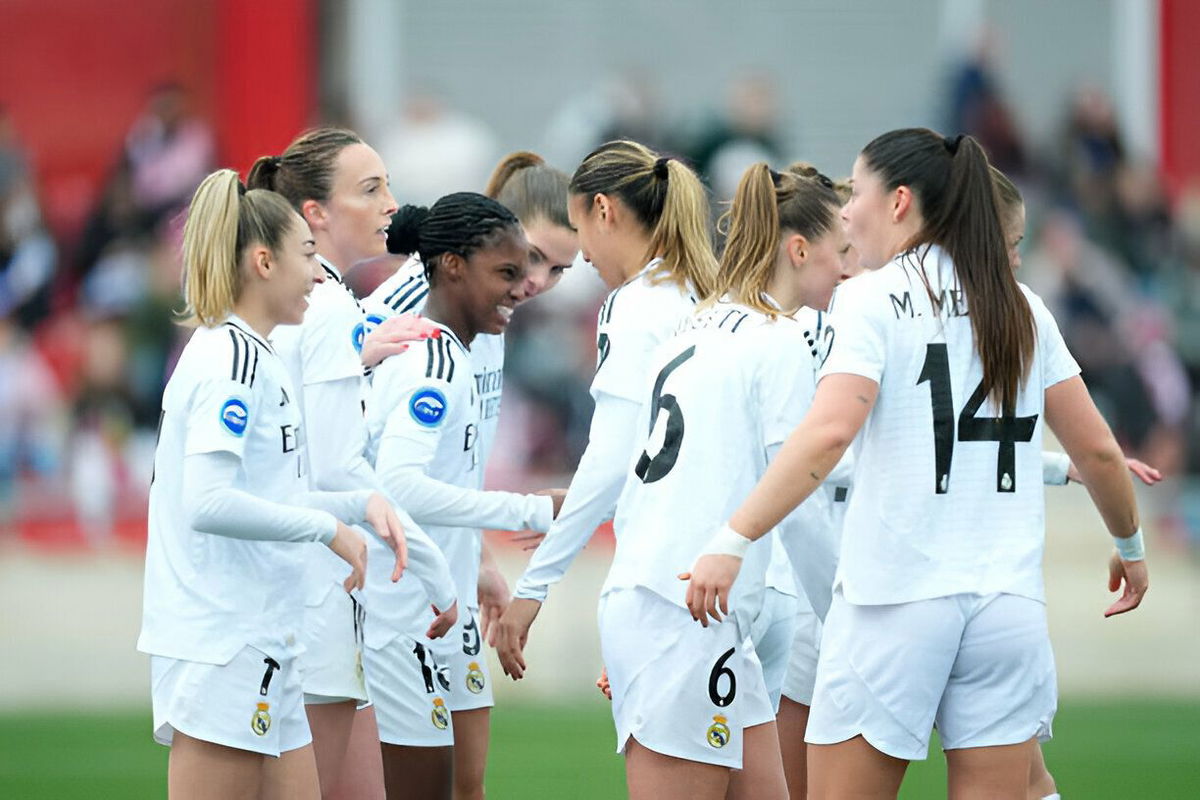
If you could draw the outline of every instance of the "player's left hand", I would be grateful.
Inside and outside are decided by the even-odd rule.
[[[678,575],[679,579],[690,581],[685,597],[685,602],[694,620],[699,621],[704,628],[708,626],[710,617],[717,622],[722,621],[722,614],[729,615],[728,601],[730,590],[741,568],[742,559],[731,555],[710,554],[699,556],[691,571]]]
[[[1162,480],[1162,475],[1159,470],[1137,459],[1131,458],[1126,458],[1126,464],[1131,473],[1148,486],[1154,485]],[[1084,484],[1082,477],[1073,463],[1069,463],[1067,477],[1069,481]]]
[[[514,680],[520,680],[524,675],[526,665],[523,655],[523,649],[527,642],[529,631],[540,610],[541,604],[538,600],[514,597],[508,608],[495,625],[495,648],[504,672]]]
[[[608,678],[606,668],[602,666],[602,671],[595,684],[597,687],[608,700],[612,700],[611,684]]]
[[[440,328],[417,314],[411,312],[391,317],[379,324],[364,340],[361,353],[361,359],[364,367],[374,367],[387,357],[405,351],[411,342],[440,337]]]
[[[493,566],[482,566],[479,572],[477,598],[479,603],[481,634],[489,646],[495,647],[495,625],[509,606],[512,598],[505,577]]]
[[[391,578],[392,582],[398,582],[407,565],[407,545],[403,527],[390,503],[380,493],[373,493],[367,503],[364,520],[395,553],[395,566]]]
[[[1124,584],[1122,596],[1103,613],[1106,618],[1133,610],[1140,604],[1148,588],[1148,572],[1145,560],[1135,561],[1124,561],[1115,550],[1110,557],[1108,588],[1113,592],[1120,590]]]

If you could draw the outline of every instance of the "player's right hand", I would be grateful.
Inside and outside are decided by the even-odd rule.
[[[430,639],[442,638],[453,626],[458,619],[457,601],[445,611],[440,611],[434,606],[431,607],[436,616],[426,633],[426,637]]]
[[[403,527],[391,504],[378,492],[372,494],[367,504],[364,520],[392,550],[395,554],[395,565],[391,578],[392,582],[398,582],[407,565],[407,544]]]
[[[367,555],[367,546],[365,540],[357,533],[339,520],[335,536],[328,546],[337,555],[351,566],[352,571],[343,584],[346,591],[349,592],[356,588],[360,589],[364,586]]]
[[[602,666],[602,671],[595,684],[597,687],[608,700],[612,701],[612,696],[611,685],[608,678],[606,668]]]
[[[523,649],[527,642],[529,631],[540,610],[541,602],[527,598],[514,598],[501,618],[492,626],[495,633],[495,648],[504,672],[514,680],[519,680],[523,677],[526,665],[523,655]]]
[[[1113,592],[1120,590],[1124,584],[1123,595],[1104,612],[1105,618],[1131,611],[1140,604],[1148,588],[1148,572],[1145,560],[1133,561],[1124,561],[1115,550],[1110,558],[1108,588]]]

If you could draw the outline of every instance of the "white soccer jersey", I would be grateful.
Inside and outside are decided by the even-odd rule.
[[[696,296],[672,282],[651,283],[649,274],[662,260],[654,259],[633,279],[610,293],[599,311],[597,330],[598,367],[590,389],[596,403],[588,446],[579,464],[560,513],[547,536],[531,556],[530,562],[514,589],[514,596],[544,601],[549,586],[561,579],[572,561],[588,541],[599,524],[611,519],[625,480],[629,443],[641,438],[639,432],[631,429],[639,407],[649,399],[646,383],[656,348],[671,338],[694,311]]]
[[[892,604],[964,593],[1005,592],[1043,600],[1041,569],[1044,529],[1041,445],[1045,389],[1080,372],[1051,315],[1038,297],[1022,286],[1037,326],[1036,346],[1028,377],[1012,410],[1002,414],[981,392],[982,365],[975,350],[965,297],[948,256],[934,246],[923,258],[928,291],[917,255],[901,255],[878,271],[864,274],[838,288],[832,310],[832,346],[820,374],[850,373],[879,382],[878,399],[864,426],[853,491],[846,516],[838,579],[847,600],[856,604]]]
[[[477,449],[481,464],[486,464],[495,440],[498,426],[502,391],[505,350],[505,339],[503,335],[479,334],[471,343],[470,356],[480,407]],[[409,312],[422,314],[428,298],[429,286],[423,263],[415,255],[375,289],[362,303],[368,317],[368,332],[388,317]],[[484,471],[480,470],[477,488],[483,488]]]
[[[287,371],[271,347],[238,318],[233,317],[215,328],[198,328],[186,345],[165,390],[154,476],[150,490],[143,626],[137,647],[145,653],[184,660],[224,665],[247,644],[271,653],[296,653],[303,613],[304,559],[311,546],[285,542],[239,539],[205,533],[186,526],[183,478],[184,458],[198,453],[229,452],[242,461],[233,488],[266,500],[284,503],[307,490],[301,415]]]
[[[361,409],[364,399],[363,370],[359,354],[365,327],[363,311],[333,265],[318,256],[327,278],[313,288],[302,325],[279,325],[272,333],[270,341],[287,367],[299,407],[317,413],[318,418],[309,420],[310,446],[306,451],[306,457],[338,450],[338,446],[322,447],[321,437],[353,437],[366,446],[365,431],[360,412],[357,419],[344,419],[344,414],[338,415],[341,424],[331,425],[327,420],[342,409],[315,409],[304,402],[306,385],[346,381],[340,390],[353,394],[340,406]],[[315,606],[321,604],[330,591],[341,588],[347,573],[346,563],[326,547],[309,548],[306,576],[306,603]],[[323,464],[325,470],[337,469],[335,465]],[[315,479],[311,464],[307,471]]]
[[[810,405],[814,387],[812,360],[799,325],[788,317],[771,318],[741,305],[722,302],[696,315],[691,327],[661,347],[652,361],[650,389],[637,429],[645,447],[634,459],[618,504],[614,527],[618,544],[604,591],[642,586],[683,607],[687,584],[676,577],[691,568],[717,522],[728,518],[764,473],[772,450],[786,439]],[[766,538],[749,546],[729,606],[749,622],[758,612],[772,542]],[[823,537],[829,536],[827,515],[823,524],[801,534]]]
[[[391,469],[383,448],[386,439],[398,440],[403,445],[402,456],[410,462],[424,464],[423,473],[437,481],[459,487],[477,487],[481,468],[478,448],[479,401],[470,367],[469,351],[451,330],[440,325],[441,335],[384,360],[374,371],[367,420],[370,439],[369,456],[382,478]],[[459,598],[470,605],[475,597],[482,535],[478,529],[442,525],[421,516],[420,508],[410,507],[409,511],[441,549],[447,559]],[[429,616],[427,599],[404,577],[393,593],[386,577],[372,582],[390,596],[370,605],[373,618],[387,620],[392,631],[406,631],[420,626],[419,635],[425,632],[421,624]],[[390,574],[391,565],[382,565],[376,572]]]

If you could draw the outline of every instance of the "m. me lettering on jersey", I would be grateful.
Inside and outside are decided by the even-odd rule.
[[[930,293],[929,297],[937,316],[946,318],[968,316],[968,311],[965,304],[965,295],[961,289],[943,289],[936,295]],[[923,313],[915,310],[910,292],[904,291],[900,297],[894,294],[888,294],[896,319],[922,317]]]

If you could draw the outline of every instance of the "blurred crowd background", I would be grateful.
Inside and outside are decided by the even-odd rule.
[[[1028,226],[1020,275],[1052,308],[1092,392],[1126,450],[1168,474],[1148,526],[1160,542],[1195,553],[1200,546],[1200,422],[1200,175],[1171,159],[1162,103],[1200,105],[1196,79],[1168,91],[1161,54],[1168,13],[1200,25],[1184,3],[1074,0],[1060,2],[756,2],[636,3],[461,3],[172,0],[155,3],[120,0],[117,28],[94,32],[122,52],[114,61],[95,41],[35,81],[31,50],[6,54],[0,92],[0,540],[97,548],[141,541],[161,392],[188,331],[178,327],[180,213],[202,176],[219,165],[245,170],[255,155],[279,151],[304,127],[324,122],[356,127],[383,155],[399,202],[428,203],[450,190],[481,190],[495,162],[511,149],[533,149],[569,174],[591,147],[614,137],[632,137],[691,162],[709,184],[717,212],[750,162],[808,160],[832,176],[847,175],[855,153],[873,134],[910,124],[975,135],[1027,196]],[[595,313],[604,289],[581,261],[559,289],[519,310],[510,335],[501,441],[490,467],[494,484],[526,487],[569,474],[586,444]],[[100,22],[90,3],[6,0],[7,39]],[[300,73],[276,88],[282,69]],[[61,80],[79,80],[75,95]]]

